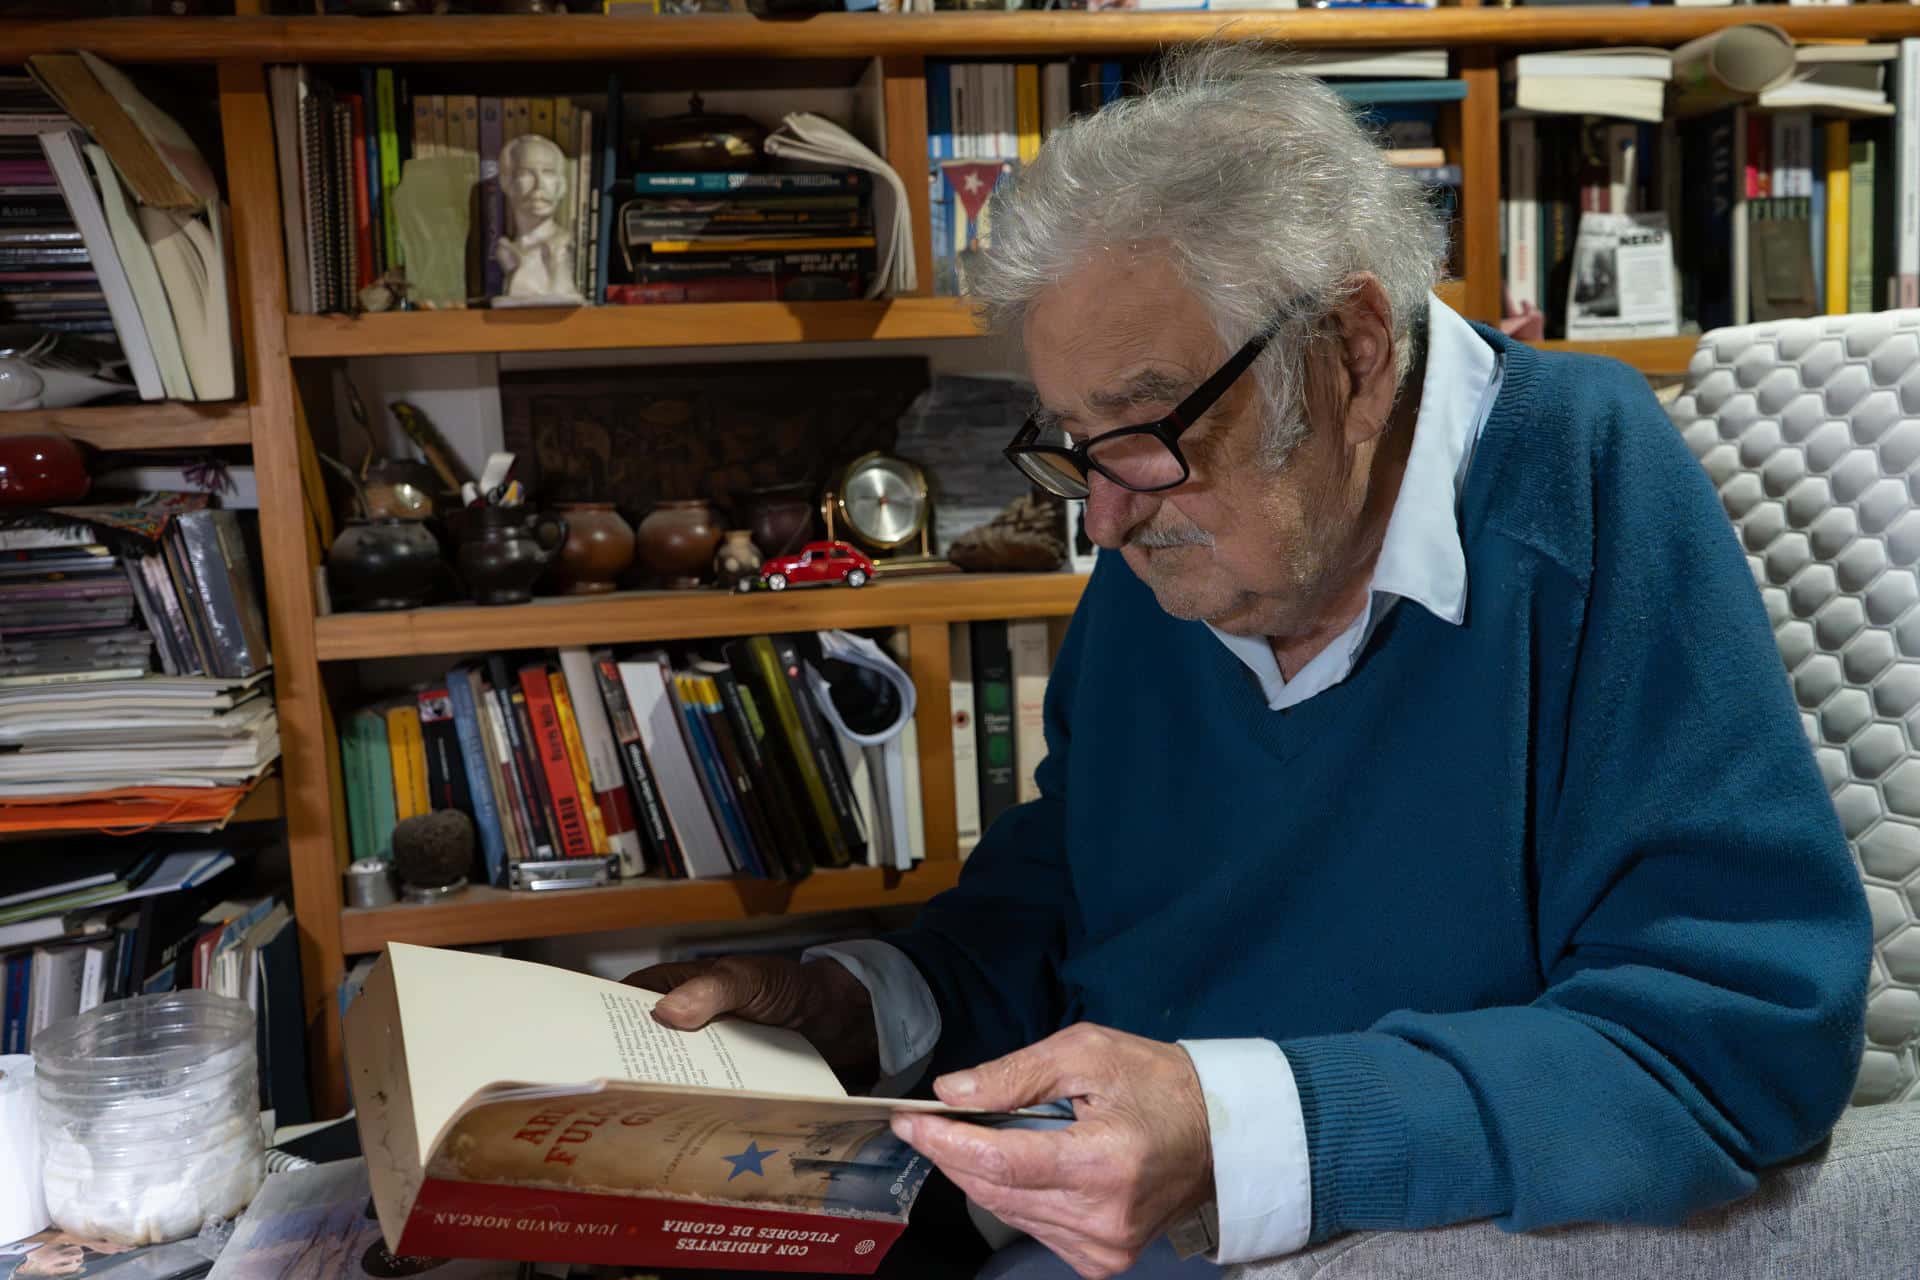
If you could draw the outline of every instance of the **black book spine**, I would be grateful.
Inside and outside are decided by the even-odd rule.
[[[864,861],[866,846],[865,830],[834,731],[821,716],[806,681],[798,648],[790,636],[775,637],[776,649],[803,726],[854,861]]]
[[[745,765],[754,779],[760,804],[769,830],[769,842],[788,879],[804,879],[812,870],[812,860],[806,853],[808,838],[806,826],[796,814],[781,771],[768,759],[765,726],[756,707],[749,708],[750,692],[742,688],[731,669],[720,669],[712,673]]]
[[[1016,804],[1018,791],[1015,764],[1015,737],[1011,655],[1005,621],[977,621],[970,624],[976,718],[975,722],[981,827],[984,832],[1001,813]]]
[[[556,857],[543,778],[531,750],[531,726],[526,717],[524,696],[519,694],[517,679],[511,671],[504,657],[498,654],[487,657],[488,672],[507,733],[516,782],[520,789],[534,847],[532,856],[539,861]]]
[[[454,719],[450,697],[446,689],[439,688],[419,693],[418,700],[424,748],[428,763],[429,803],[433,809],[454,809],[474,817],[471,794],[466,780],[464,758],[460,747],[457,723]]]
[[[684,877],[684,866],[656,786],[634,714],[619,675],[618,666],[610,651],[597,651],[591,655],[599,692],[619,748],[628,786],[636,799],[640,830],[650,864],[663,872]]]
[[[744,698],[742,704],[757,715],[764,757],[781,778],[786,793],[795,807],[814,865],[827,867],[844,866],[849,862],[843,845],[837,847],[838,828],[830,834],[822,824],[822,815],[810,799],[801,762],[794,756],[805,744],[791,742],[779,724],[774,690],[764,684],[769,675],[756,665],[748,641],[731,641],[721,648]]]

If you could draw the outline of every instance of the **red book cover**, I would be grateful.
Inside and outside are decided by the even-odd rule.
[[[365,105],[361,96],[356,94],[347,96],[351,123],[354,231],[357,247],[357,270],[356,289],[367,287],[374,282],[375,255],[373,246],[371,209],[367,162]]]
[[[1007,1118],[926,1101],[849,1097],[817,1050],[796,1032],[723,1018],[694,1033],[669,1030],[651,1017],[660,995],[585,974],[498,957],[391,942],[345,1016],[346,1055],[374,1205],[388,1249],[402,1255],[871,1275],[902,1230],[932,1165],[892,1133],[890,1117],[904,1108],[992,1124]]]
[[[563,732],[553,702],[547,669],[542,665],[529,665],[519,669],[518,676],[534,731],[534,746],[550,792],[561,854],[571,857],[594,857],[594,846],[581,804]]]

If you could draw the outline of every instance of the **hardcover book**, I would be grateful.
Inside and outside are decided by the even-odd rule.
[[[991,1121],[998,1118],[929,1102],[848,1097],[821,1056],[795,1032],[724,1019],[691,1033],[669,1030],[650,1016],[657,994],[577,973],[507,959],[392,943],[346,1015],[347,1054],[377,1215],[389,1250],[399,1255],[545,1259],[558,1262],[871,1274],[901,1231],[930,1166],[889,1129],[889,1113],[907,1108]]]

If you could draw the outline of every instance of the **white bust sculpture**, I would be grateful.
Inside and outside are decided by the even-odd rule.
[[[494,252],[506,276],[504,292],[494,305],[581,303],[585,301],[574,284],[574,244],[569,222],[569,161],[560,147],[547,137],[525,133],[506,142],[500,152],[500,181],[511,216],[511,232],[496,243]]]

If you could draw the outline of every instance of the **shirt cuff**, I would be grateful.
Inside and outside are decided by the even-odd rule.
[[[1213,1261],[1230,1264],[1293,1253],[1307,1244],[1311,1233],[1312,1203],[1309,1156],[1303,1112],[1290,1063],[1276,1043],[1260,1039],[1179,1041],[1195,1068],[1207,1107],[1213,1161],[1215,1198],[1206,1224],[1216,1245]]]
[[[881,1077],[870,1092],[873,1097],[900,1097],[918,1085],[941,1033],[940,1013],[930,988],[906,954],[890,944],[874,940],[855,940],[809,948],[801,954],[803,963],[829,958],[844,967],[869,993],[874,1016]]]

